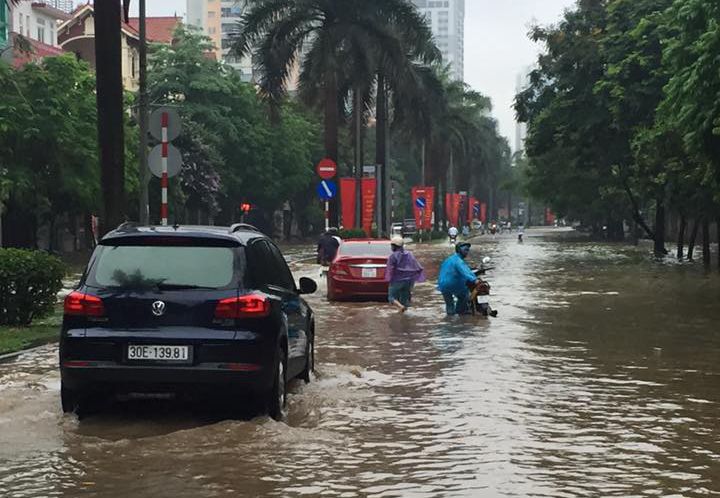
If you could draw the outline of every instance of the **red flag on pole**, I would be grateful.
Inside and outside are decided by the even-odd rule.
[[[344,229],[352,229],[356,227],[355,216],[355,191],[356,179],[352,178],[340,178],[340,185],[341,206],[342,224]]]
[[[372,224],[374,216],[376,191],[377,183],[375,178],[366,177],[361,179],[362,201],[362,227],[365,231],[368,237],[371,237],[372,229]]]

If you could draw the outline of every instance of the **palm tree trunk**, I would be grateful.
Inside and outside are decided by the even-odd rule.
[[[96,72],[98,139],[100,152],[101,186],[103,197],[103,216],[101,222],[101,234],[106,233],[124,221],[125,206],[123,102],[123,92],[121,66],[121,4],[116,1],[101,1],[95,3],[94,21],[95,27]]]
[[[337,87],[337,76],[334,72],[330,72],[326,77],[325,87],[324,104],[324,143],[326,156],[336,162],[338,159],[338,123],[339,117]],[[333,199],[329,204],[330,208],[330,224],[333,226],[339,226],[339,212],[337,199]]]
[[[379,171],[380,184],[379,201],[381,226],[378,230],[383,233],[389,233],[389,229],[387,213],[388,186],[390,181],[390,177],[387,165],[387,98],[384,74],[380,71],[377,76],[376,117],[376,154],[375,161]]]
[[[702,244],[703,262],[704,266],[709,267],[711,263],[710,254],[710,237],[709,220],[707,217],[703,219],[702,229],[703,235],[703,246]]]
[[[355,128],[355,167],[356,187],[355,191],[356,203],[355,207],[356,221],[357,226],[362,227],[362,193],[361,182],[362,176],[362,156],[361,151],[362,143],[361,132],[362,134],[361,118],[362,114],[361,109],[361,92],[357,88],[353,90],[354,103],[353,108]]]
[[[664,200],[661,195],[656,200],[655,226],[654,235],[654,251],[655,257],[664,257],[667,253],[665,246],[665,209]]]
[[[688,249],[687,256],[688,261],[693,261],[693,254],[699,228],[700,220],[696,218],[694,221],[688,245]]]
[[[678,231],[677,249],[677,253],[676,255],[678,260],[682,260],[684,255],[684,240],[686,229],[687,221],[685,215],[681,213],[680,223]]]

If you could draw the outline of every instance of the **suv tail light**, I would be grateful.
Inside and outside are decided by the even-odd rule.
[[[103,303],[100,297],[82,293],[77,291],[73,291],[64,299],[64,314],[69,315],[91,317],[99,317],[104,316],[105,312]]]
[[[229,319],[252,318],[261,318],[270,315],[270,302],[266,296],[255,294],[242,296],[224,299],[219,301],[215,310],[215,318]]]

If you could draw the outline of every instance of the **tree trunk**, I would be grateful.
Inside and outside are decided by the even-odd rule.
[[[702,252],[703,254],[703,264],[707,267],[709,267],[711,263],[710,256],[710,234],[709,219],[704,217],[702,226],[703,238]]]
[[[700,223],[700,219],[695,219],[693,225],[688,244],[688,248],[687,257],[688,261],[693,261],[693,255]]]
[[[381,176],[379,198],[381,227],[379,227],[379,232],[390,235],[390,228],[387,224],[387,206],[388,192],[390,177],[387,165],[387,99],[384,74],[378,71],[377,80],[376,117],[376,152],[375,163],[380,169],[378,176]]]
[[[95,3],[94,17],[95,33],[97,108],[98,137],[101,167],[101,188],[103,196],[103,217],[101,221],[101,235],[106,233],[124,221],[125,215],[124,134],[123,121],[124,117],[123,100],[121,45],[120,29],[121,25],[121,4],[116,1],[100,1]]]
[[[355,155],[354,159],[355,165],[355,176],[356,180],[355,193],[355,208],[356,226],[362,227],[362,180],[362,165],[361,160],[362,136],[362,125],[361,94],[360,90],[357,88],[353,90],[353,116],[355,129],[354,140],[354,149]]]
[[[337,83],[337,75],[332,72],[327,75],[325,84],[324,97],[324,137],[325,155],[337,163],[338,157],[338,121],[339,115],[338,106]],[[333,226],[339,226],[339,218],[338,200],[334,199],[329,203],[330,209],[330,224]]]
[[[720,271],[720,217],[716,217],[716,229],[717,239],[718,255],[717,253],[718,261],[718,271]]]
[[[664,200],[660,195],[656,200],[655,226],[654,235],[654,253],[656,257],[662,257],[666,255],[667,251],[665,247],[665,211]]]
[[[686,229],[687,222],[684,214],[681,214],[680,222],[678,231],[677,250],[677,259],[682,261],[684,254],[684,240]]]
[[[624,183],[624,187],[632,206],[632,214],[633,218],[636,222],[646,233],[649,238],[655,240],[655,235],[643,218],[640,213],[638,202],[633,194],[631,189],[626,180]]]

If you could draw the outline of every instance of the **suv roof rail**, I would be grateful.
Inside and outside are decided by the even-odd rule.
[[[236,223],[231,225],[228,232],[231,234],[243,229],[256,232],[261,233],[259,229],[256,227],[252,225],[244,223]]]
[[[136,228],[140,226],[141,226],[141,224],[137,222],[133,221],[126,221],[122,223],[115,229],[118,230],[122,230],[132,228]]]

